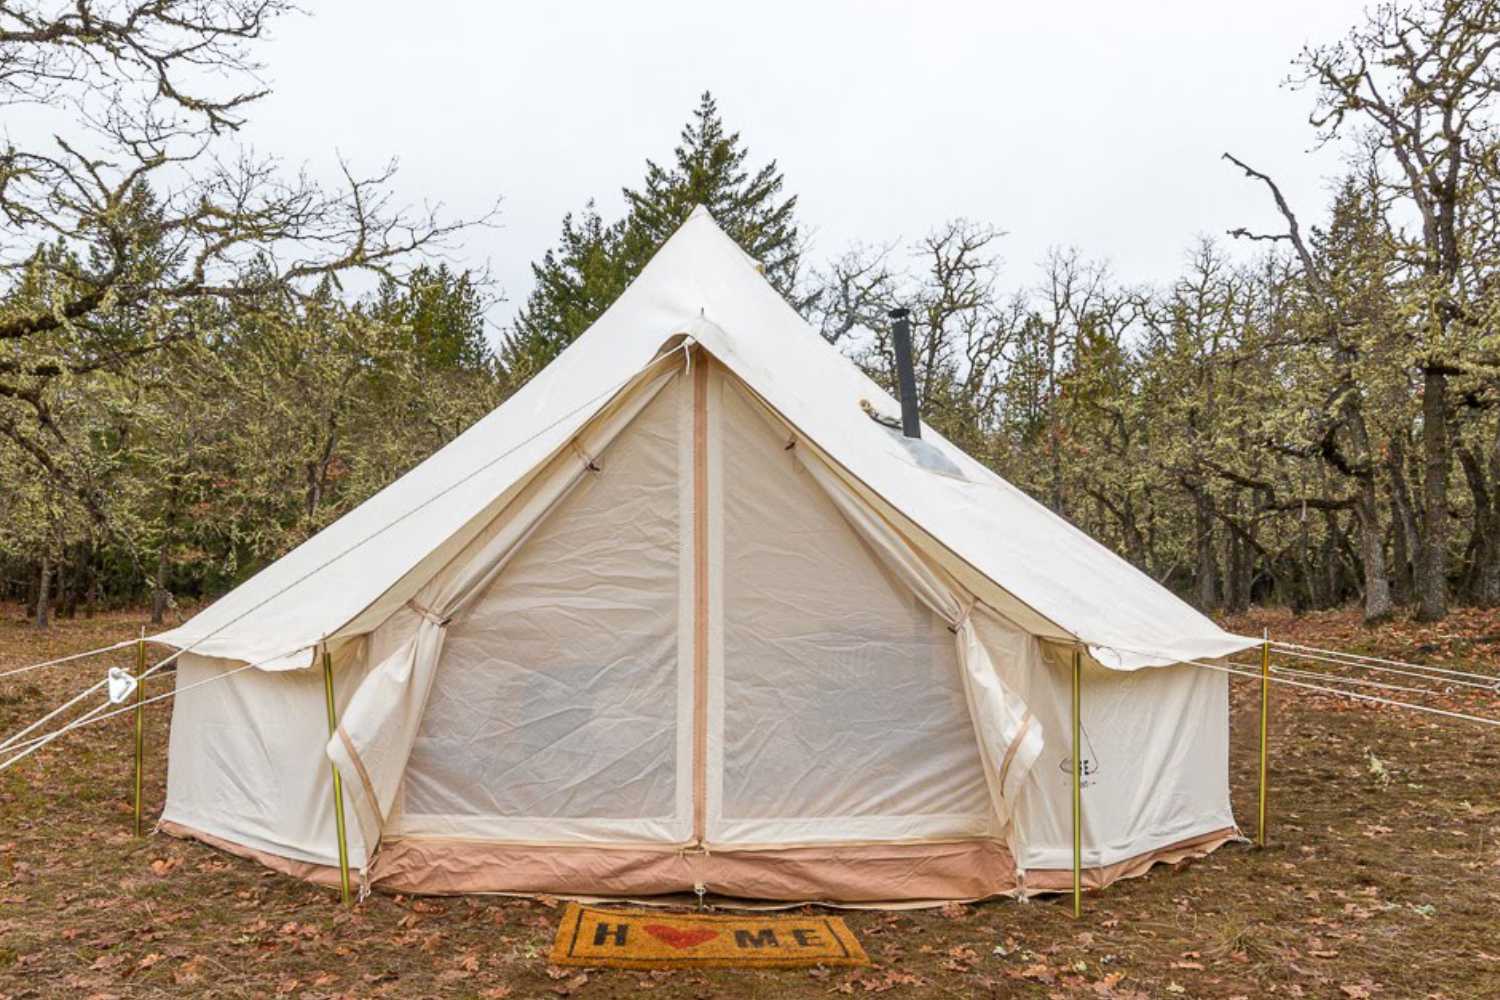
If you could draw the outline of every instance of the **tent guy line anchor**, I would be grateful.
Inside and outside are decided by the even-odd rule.
[[[133,674],[121,667],[109,667],[106,678],[108,703],[116,705],[123,703],[137,688],[139,683]]]

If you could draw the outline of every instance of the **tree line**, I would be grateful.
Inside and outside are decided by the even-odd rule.
[[[1207,611],[1273,601],[1304,610],[1358,601],[1371,621],[1405,607],[1424,620],[1440,619],[1452,603],[1500,604],[1500,203],[1500,142],[1494,117],[1500,81],[1500,0],[1423,0],[1375,7],[1341,40],[1301,51],[1291,82],[1308,96],[1312,134],[1343,154],[1327,205],[1291,205],[1254,149],[1225,151],[1225,184],[1254,184],[1281,223],[1267,232],[1240,228],[1190,246],[1181,274],[1156,286],[1129,285],[1079,248],[1054,249],[1029,276],[1001,267],[1002,229],[966,218],[938,222],[928,234],[815,259],[776,161],[752,167],[749,150],[705,93],[664,163],[648,161],[641,185],[622,190],[623,215],[609,220],[593,202],[563,220],[557,244],[533,264],[534,288],[497,339],[485,335],[486,281],[430,262],[432,252],[470,223],[391,211],[387,171],[323,192],[256,160],[179,160],[157,150],[230,132],[257,92],[177,98],[153,76],[193,39],[211,39],[230,69],[251,66],[245,46],[275,4],[199,3],[204,23],[157,25],[148,34],[137,104],[123,85],[106,92],[117,113],[90,115],[92,139],[119,153],[107,168],[82,153],[9,149],[0,161],[8,285],[0,302],[0,580],[36,613],[113,601],[208,597],[237,582],[395,478],[534,375],[606,309],[695,205],[705,205],[819,333],[892,390],[896,382],[886,314],[898,305],[912,309],[920,403],[925,420],[1005,477]],[[0,18],[1,87],[46,87],[45,100],[93,106],[105,89],[58,90],[53,81],[101,72],[95,59],[41,65],[18,28]],[[343,274],[377,271],[377,292],[345,295]]]

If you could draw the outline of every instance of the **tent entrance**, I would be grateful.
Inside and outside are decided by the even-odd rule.
[[[672,380],[597,459],[598,473],[585,477],[530,535],[496,579],[450,626],[388,834],[524,843],[735,847],[960,839],[994,834],[995,815],[970,717],[952,631],[882,564],[788,447],[786,436],[725,369],[698,351],[689,372]]]
[[[953,633],[871,551],[803,464],[786,432],[734,378],[716,366],[710,380],[710,565],[716,568],[710,632],[708,842],[728,846],[945,839],[993,833],[994,814],[966,701]]]

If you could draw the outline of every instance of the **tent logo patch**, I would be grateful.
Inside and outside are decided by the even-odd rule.
[[[563,914],[550,958],[554,964],[645,969],[659,968],[853,966],[869,964],[868,956],[841,918],[814,915],[738,916],[669,913],[658,910],[604,908],[569,903]]]
[[[1092,779],[1098,770],[1098,763],[1093,759],[1086,756],[1081,759],[1080,772],[1081,780],[1080,787],[1088,787],[1095,783]],[[1059,766],[1060,771],[1071,781],[1073,770],[1073,758],[1069,756],[1062,759]]]

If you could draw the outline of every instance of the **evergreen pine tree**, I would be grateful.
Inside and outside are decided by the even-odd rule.
[[[774,160],[752,173],[746,166],[749,154],[737,133],[727,133],[712,95],[706,91],[685,128],[669,168],[648,160],[644,183],[639,190],[623,189],[629,212],[623,220],[606,224],[591,200],[580,217],[565,216],[558,246],[531,267],[537,284],[502,342],[502,364],[517,384],[533,376],[588,327],[624,290],[664,242],[699,204],[705,206],[729,235],[762,264],[766,278],[785,296],[791,296],[796,288],[802,243],[795,217],[796,196],[782,197],[784,179]]]
[[[403,286],[389,278],[383,280],[370,307],[371,315],[400,329],[409,342],[405,345],[431,369],[485,372],[491,368],[492,354],[483,327],[484,299],[479,285],[468,271],[456,272],[443,263],[435,267],[424,263],[414,270]]]
[[[796,196],[780,198],[785,180],[773,160],[751,175],[746,166],[749,154],[737,133],[727,133],[711,92],[703,93],[689,123],[682,130],[670,169],[648,160],[644,186],[639,190],[624,189],[629,210],[624,237],[627,260],[637,271],[699,204],[707,208],[724,230],[763,266],[767,279],[786,297],[794,293],[802,244],[795,218]]]
[[[502,342],[501,361],[512,382],[518,386],[536,374],[578,336],[615,300],[635,275],[623,266],[622,241],[624,222],[606,225],[591,200],[578,220],[570,213],[564,217],[559,245],[531,267],[536,285]]]

